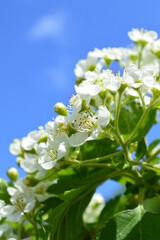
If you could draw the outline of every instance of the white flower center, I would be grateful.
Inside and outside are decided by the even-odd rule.
[[[90,132],[94,130],[98,127],[97,119],[91,114],[93,113],[83,112],[82,112],[79,117],[80,118],[76,119],[74,123],[75,125],[76,130],[80,132]]]

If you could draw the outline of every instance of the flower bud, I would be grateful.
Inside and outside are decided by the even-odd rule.
[[[62,116],[68,116],[68,112],[66,107],[63,103],[59,102],[55,104],[54,107],[54,111],[58,114]]]
[[[129,149],[130,153],[132,153],[137,150],[138,141],[137,143],[137,141],[135,142],[130,144]]]
[[[107,91],[108,90],[102,90],[99,94],[99,95],[102,100],[105,99]]]
[[[32,187],[36,186],[39,182],[39,180],[34,177],[35,176],[29,175],[27,176],[26,176],[25,180],[25,184],[30,187]]]
[[[7,174],[11,181],[16,181],[18,178],[18,173],[17,169],[12,167],[13,168],[9,168],[7,172]]]

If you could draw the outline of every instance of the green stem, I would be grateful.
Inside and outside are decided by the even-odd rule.
[[[33,226],[35,230],[35,234],[36,240],[38,240],[38,232],[36,220],[32,220],[27,214],[28,213],[23,212],[25,216],[28,220]]]
[[[125,143],[123,139],[119,130],[118,122],[119,120],[120,109],[121,103],[121,99],[123,92],[119,92],[118,100],[118,104],[117,105],[115,104],[116,109],[115,116],[115,132],[119,140],[121,146],[122,146],[124,154],[125,155],[126,161],[130,162],[131,161],[131,157],[129,153]]]
[[[17,234],[18,236],[17,235],[18,239],[19,240],[23,239],[21,238],[22,224],[22,223],[19,223],[18,226],[18,232]]]
[[[134,161],[133,160],[132,165],[136,165],[139,166],[137,165],[148,168],[153,168],[151,169],[156,168],[151,164],[146,162]]]
[[[139,204],[142,208],[143,207],[143,203],[144,199],[145,189],[144,188],[140,188],[139,191]]]
[[[97,162],[106,160],[112,158],[119,156],[124,153],[123,152],[122,150],[120,151],[119,151],[115,153],[111,154],[101,157],[99,157],[87,160],[82,160],[81,164],[84,165],[82,164],[91,163],[96,163]]]
[[[83,167],[88,166],[93,167],[91,166],[96,167],[105,167],[110,168],[114,168],[116,167],[112,164],[107,163],[109,164],[105,163],[107,164],[104,163],[85,163],[85,162],[80,166]]]
[[[75,160],[73,160],[68,157],[67,158],[66,156],[65,161],[70,164],[75,164],[79,166],[80,166],[82,162],[78,160],[73,159]]]
[[[138,92],[138,93],[142,102],[143,108],[145,111],[146,107],[143,96],[142,97],[142,93],[139,87]]]
[[[23,212],[28,221],[34,226],[34,221],[26,214],[28,213]]]
[[[38,232],[36,220],[35,219],[34,226],[35,230],[35,234],[36,240],[40,239],[39,238],[38,235]]]
[[[149,107],[143,112],[142,116],[137,125],[133,131],[130,136],[125,143],[125,145],[129,145],[131,142],[133,138],[139,129],[141,125],[145,119],[150,109]]]
[[[93,159],[78,161],[80,160],[72,160],[68,158],[66,159],[66,163],[68,163],[70,165],[75,165],[80,167],[87,166],[96,166],[95,164],[97,164],[97,166],[99,166],[98,164],[97,163],[101,161],[102,161],[112,158],[119,156],[123,154],[123,153],[122,149],[121,151],[116,152],[112,154],[111,154],[101,157],[93,158]],[[101,167],[102,165],[102,164],[100,165]],[[105,164],[104,166],[106,166]],[[109,164],[108,165],[109,167]]]
[[[122,92],[119,92],[118,99],[118,104],[115,105],[116,109],[115,116],[115,126],[116,132],[120,133],[119,132],[118,122],[119,120],[120,108],[121,102]]]

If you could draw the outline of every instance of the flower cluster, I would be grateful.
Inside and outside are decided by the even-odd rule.
[[[29,222],[35,225],[35,216],[40,209],[44,201],[53,196],[47,192],[48,187],[56,181],[56,177],[48,180],[50,175],[67,165],[71,165],[77,163],[80,148],[84,143],[98,139],[103,134],[110,139],[110,129],[114,124],[118,115],[115,110],[120,96],[123,104],[131,99],[139,104],[144,110],[160,93],[160,39],[157,40],[157,32],[134,29],[128,33],[129,37],[133,42],[132,48],[104,48],[101,50],[96,48],[92,51],[88,53],[87,58],[78,62],[75,68],[76,81],[75,92],[70,99],[68,106],[61,103],[55,104],[54,109],[58,115],[53,121],[49,121],[44,127],[39,127],[39,129],[31,132],[25,137],[20,140],[16,138],[10,146],[10,152],[17,157],[17,164],[26,172],[26,176],[22,179],[17,179],[16,171],[12,169],[7,173],[11,180],[11,184],[7,189],[9,196],[9,203],[0,199],[0,221],[2,221],[0,228],[0,237],[16,239],[14,232],[10,230],[11,226],[10,222],[19,222],[27,225]],[[112,62],[118,62],[120,66],[124,68],[123,73],[121,69],[115,74],[112,69]],[[86,211],[84,218],[86,219],[87,214],[91,214]],[[96,216],[91,216],[92,221]]]

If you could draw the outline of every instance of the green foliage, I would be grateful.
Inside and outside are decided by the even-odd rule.
[[[106,180],[111,172],[105,169],[97,171],[92,171],[86,178],[86,172],[75,171],[74,175],[70,176],[67,175],[67,169],[66,171],[66,175],[60,175],[58,182],[49,187],[48,192],[51,193],[56,193],[63,202],[53,209],[51,217],[50,216],[49,221],[52,227],[50,232],[49,239],[84,239],[88,234],[84,227],[82,220],[82,215],[90,200],[95,190],[97,185]],[[53,206],[50,207],[53,208]]]
[[[132,101],[122,107],[120,111],[119,122],[119,127],[120,131],[123,136],[125,140],[127,140],[132,132],[133,132],[141,118],[143,113],[143,107],[135,102],[136,101]],[[153,109],[148,112],[146,117],[142,123],[140,127],[136,133],[132,140],[132,142],[139,141],[143,138],[144,138],[151,128],[156,121],[156,111],[157,110]]]
[[[108,138],[104,138],[93,141],[89,141],[82,145],[81,148],[81,153],[83,157],[83,159],[90,159],[98,157],[106,156],[116,151],[117,151],[118,145],[116,141],[113,141]]]
[[[106,204],[101,213],[99,217],[99,222],[98,224],[99,228],[105,227],[104,226],[109,220],[113,215],[115,213],[115,209],[119,202],[120,198],[120,196],[118,196],[114,199],[113,199],[106,203]]]
[[[9,201],[10,197],[7,191],[7,189],[9,185],[7,181],[2,179],[1,177],[0,180],[0,199],[5,201],[7,203],[11,202]]]
[[[143,207],[140,206],[136,208],[136,209],[124,211],[115,215],[106,225],[104,229],[102,231],[98,239],[99,240],[104,240],[106,239],[113,240],[158,240],[160,233],[159,223],[160,221],[160,214],[151,213],[144,210]]]
[[[122,106],[122,107],[120,111],[119,122],[119,128],[121,133],[125,139],[127,139],[131,133],[135,128],[137,124],[140,119],[141,115],[142,117],[143,110],[142,106],[141,106],[133,101],[131,102],[130,102],[126,105]],[[136,113],[136,114],[133,113],[137,112]]]
[[[151,154],[155,147],[160,144],[160,139],[156,139],[149,145],[148,150],[148,154]]]
[[[136,154],[136,159],[139,160],[142,158],[143,158],[143,157],[146,153],[147,148],[146,143],[144,138],[142,138],[138,143]]]

